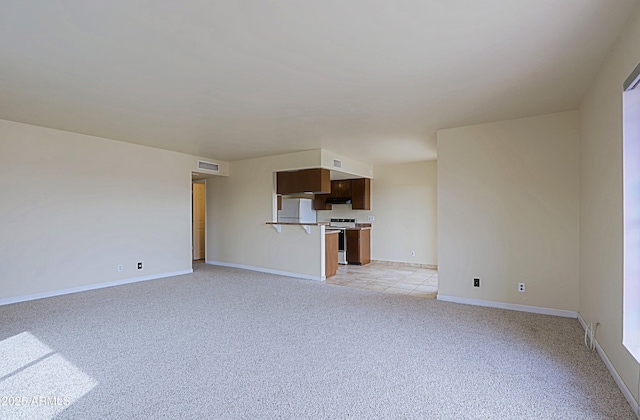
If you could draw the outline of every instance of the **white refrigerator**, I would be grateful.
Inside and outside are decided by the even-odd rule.
[[[300,198],[298,199],[282,199],[282,209],[278,211],[278,222],[301,223],[316,223],[316,212],[313,208],[313,200],[305,198]]]

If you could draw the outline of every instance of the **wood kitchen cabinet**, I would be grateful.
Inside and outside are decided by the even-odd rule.
[[[314,199],[313,206],[314,210],[332,210],[332,205],[326,203],[327,199],[332,198],[339,198],[351,197],[351,180],[335,180],[331,182],[331,194],[315,194]]]
[[[352,201],[352,210],[371,210],[370,199],[370,186],[371,180],[368,178],[352,179],[350,185]]]
[[[330,170],[321,168],[314,168],[294,171],[287,171],[277,172],[276,176],[277,180],[277,186],[276,190],[277,194],[292,194],[308,192],[317,193],[325,193],[327,194],[331,192]]]
[[[315,196],[314,194],[313,209],[316,210],[331,210],[332,206],[331,205],[326,203],[327,198],[331,195],[329,194],[316,194]]]
[[[371,210],[370,198],[371,180],[367,178],[358,178],[360,179],[338,180],[331,181],[331,194],[315,194],[313,206],[314,210],[332,210],[331,204],[327,204],[327,199],[332,198],[351,198],[352,206],[352,210]]]
[[[352,180],[335,180],[331,182],[331,192],[330,197],[338,197],[342,198],[347,197],[352,197]]]
[[[370,229],[348,229],[346,232],[346,259],[349,264],[365,265],[371,262],[370,257]]]
[[[325,238],[325,277],[328,278],[332,276],[336,275],[338,267],[338,239],[339,233],[335,232],[326,233]]]

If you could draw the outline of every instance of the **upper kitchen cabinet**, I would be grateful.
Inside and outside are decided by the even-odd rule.
[[[350,187],[351,188],[352,206],[352,210],[371,210],[370,199],[370,186],[371,180],[368,178],[352,179]]]
[[[329,194],[316,194],[315,196],[314,194],[313,209],[316,210],[331,210],[332,206],[326,202],[328,197],[329,197]]]
[[[352,197],[352,180],[335,180],[331,182],[331,197],[341,198],[345,198]]]
[[[371,180],[367,178],[358,178],[360,179],[337,180],[331,181],[331,194],[316,194],[314,200],[314,210],[332,210],[332,204],[343,204],[351,202],[352,210],[370,210],[370,196]]]
[[[331,188],[330,171],[322,168],[307,169],[292,171],[277,172],[277,194],[292,194],[310,192],[318,194],[327,194],[331,192]]]

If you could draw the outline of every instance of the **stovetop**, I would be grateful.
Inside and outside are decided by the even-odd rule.
[[[328,226],[335,228],[354,228],[356,225],[356,219],[330,219],[330,225]]]

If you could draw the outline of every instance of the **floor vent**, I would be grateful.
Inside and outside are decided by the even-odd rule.
[[[198,161],[198,169],[200,169],[215,172],[219,172],[219,166],[217,163],[213,163],[204,161]]]

